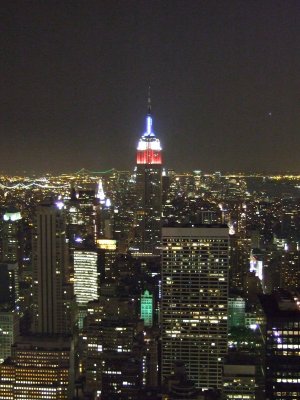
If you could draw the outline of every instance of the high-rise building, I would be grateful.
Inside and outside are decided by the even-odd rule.
[[[162,150],[160,141],[155,135],[152,129],[152,118],[150,96],[148,97],[148,113],[146,119],[146,131],[139,140],[137,151],[136,184],[136,200],[137,204],[136,211],[136,226],[137,224],[135,245],[141,253],[153,253],[160,244],[161,238],[161,225],[162,203]]]
[[[14,309],[18,310],[19,302],[19,284],[21,249],[21,228],[20,224],[22,219],[21,214],[15,207],[9,206],[3,215],[2,226],[2,262],[0,265],[0,306],[4,304],[6,309]]]
[[[22,220],[21,213],[14,207],[9,207],[6,211],[3,216],[2,227],[2,261],[5,263],[12,264],[18,262],[20,258],[20,221]]]
[[[66,235],[68,239],[69,249],[70,256],[73,257],[73,253],[75,248],[83,242],[87,235],[86,230],[87,228],[84,221],[84,214],[79,201],[75,188],[73,187],[71,191],[70,199],[67,205],[66,219],[67,227]]]
[[[73,398],[74,390],[74,353],[71,340],[63,337],[33,337],[20,338],[17,343],[13,346],[13,354],[12,358],[7,358],[0,366],[0,398],[3,400],[19,400],[23,399],[30,400],[67,400]]]
[[[91,242],[89,243],[95,243],[98,233],[99,228],[97,223],[99,212],[99,200],[96,196],[96,189],[95,185],[87,185],[87,184],[83,187],[77,187],[77,196],[79,203],[79,205],[83,219],[83,223],[84,233],[85,238]]]
[[[117,276],[117,273],[115,265],[117,254],[117,241],[112,239],[98,239],[96,244],[98,249],[101,267],[102,280],[116,280]]]
[[[175,362],[181,361],[185,364],[188,378],[192,380],[198,388],[222,387],[222,369],[224,357],[227,352],[228,281],[228,228],[223,225],[214,227],[206,226],[162,227],[162,288],[161,311],[162,341],[162,380],[171,374]]]
[[[146,356],[144,350],[143,322],[135,317],[135,303],[127,297],[120,298],[116,295],[117,289],[116,285],[112,284],[107,287],[101,286],[101,295],[98,302],[89,303],[88,308],[88,314],[84,326],[84,332],[82,337],[83,345],[83,368],[86,378],[86,392],[91,394],[101,396],[101,399],[119,399],[123,398],[138,399],[138,391],[142,386],[144,381],[143,377],[146,373],[143,366],[146,362]]]
[[[113,169],[102,174],[101,179],[99,179],[97,195],[96,196],[100,203],[99,222],[99,233],[97,237],[117,240],[118,251],[122,252],[126,252],[132,243],[134,231],[134,218],[136,191],[136,182],[135,177],[131,171],[118,171]]]
[[[17,309],[17,305],[19,296],[19,284],[18,273],[19,271],[17,263],[11,264],[13,263],[6,264],[8,263],[0,263],[0,310],[12,310]]]
[[[99,295],[100,277],[100,270],[98,254],[97,249],[96,251],[82,250],[74,250],[74,293],[76,297],[76,301],[79,306],[86,306],[89,301],[92,301],[97,299]]]
[[[78,325],[81,330],[83,326],[83,320],[87,313],[87,306],[88,302],[98,299],[101,275],[100,268],[100,262],[99,255],[97,250],[74,250],[74,292],[78,309]]]
[[[68,273],[67,264],[67,253],[65,229],[65,221],[63,211],[58,208],[51,199],[42,203],[37,207],[33,240],[33,312],[34,322],[33,329],[34,333],[45,334],[49,335],[70,333],[70,312],[68,301],[69,292],[67,282]]]
[[[8,207],[3,215],[2,226],[2,263],[0,263],[0,362],[2,362],[11,355],[11,346],[19,333],[19,316],[20,308],[19,279],[20,272],[19,268],[21,255],[20,246],[21,242],[20,237],[21,232],[20,225],[22,217],[20,212],[15,207]]]
[[[266,389],[265,398],[269,400],[295,400],[300,398],[300,318],[299,299],[295,300],[293,296],[287,292],[276,292],[270,295],[261,295],[260,300],[266,317],[265,338],[265,387]]]
[[[0,366],[0,398],[16,400],[23,399],[31,400],[40,399],[66,400],[72,398],[74,393],[74,353],[72,336],[70,335],[72,326],[71,319],[73,295],[68,279],[67,257],[65,231],[65,222],[62,208],[52,200],[48,199],[38,205],[35,217],[33,235],[33,255],[32,259],[33,269],[33,323],[32,330],[35,335],[18,337],[13,343],[11,358],[7,358]]]
[[[147,290],[145,290],[143,294],[142,292],[141,299],[141,317],[144,321],[144,325],[147,327],[151,327],[153,324],[153,295]]]
[[[280,287],[284,289],[292,291],[296,291],[299,287],[300,275],[300,250],[295,246],[286,246],[286,250],[281,250],[280,275]]]

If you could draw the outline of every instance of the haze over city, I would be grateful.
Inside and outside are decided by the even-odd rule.
[[[135,151],[138,139],[145,129],[144,120],[147,109],[147,93],[149,84],[152,89],[153,130],[161,141],[164,153],[164,165],[177,170],[201,169],[205,171],[299,172],[298,159],[300,119],[299,114],[300,27],[299,23],[300,5],[299,1],[231,1],[227,2],[205,1],[112,1],[32,2],[14,1],[2,4],[1,63],[1,116],[0,129],[2,140],[0,151],[0,171],[4,173],[29,172],[72,172],[84,167],[97,171],[111,168],[132,169],[135,162]]]

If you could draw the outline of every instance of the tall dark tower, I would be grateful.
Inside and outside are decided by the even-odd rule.
[[[34,227],[33,248],[33,276],[34,280],[33,289],[34,323],[34,333],[50,335],[64,334],[68,334],[70,330],[69,309],[67,306],[67,298],[68,286],[66,285],[67,277],[67,260],[65,232],[65,219],[63,213],[52,199],[41,202],[37,208]]]
[[[146,253],[155,253],[155,249],[160,245],[161,237],[161,220],[162,198],[162,151],[160,141],[155,135],[152,129],[152,118],[150,92],[149,87],[148,104],[148,110],[146,118],[146,131],[139,140],[137,150],[136,186],[137,203],[136,222],[137,227],[136,234],[136,238],[135,242],[139,252]]]

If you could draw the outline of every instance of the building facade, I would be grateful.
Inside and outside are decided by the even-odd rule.
[[[295,300],[294,297],[287,292],[274,292],[272,295],[260,295],[262,307],[266,317],[265,336],[265,374],[266,400],[295,400],[300,398],[300,318],[299,299]]]
[[[70,311],[67,298],[70,294],[67,285],[68,274],[67,263],[67,250],[66,243],[65,222],[63,210],[59,209],[51,199],[42,203],[37,207],[34,230],[33,243],[33,328],[33,333],[52,335],[69,333],[70,329]]]
[[[13,345],[12,358],[8,358],[0,366],[0,398],[3,400],[68,400],[73,398],[74,390],[74,352],[71,340],[66,338],[26,337],[28,338],[21,338]]]
[[[161,315],[162,337],[162,376],[163,380],[171,374],[175,362],[182,361],[185,365],[188,378],[194,382],[198,388],[222,387],[222,369],[224,357],[227,351],[228,277],[228,228],[224,226],[213,227],[203,226],[194,227],[188,226],[184,227],[162,227],[162,290]]]
[[[85,250],[74,250],[74,293],[76,297],[76,301],[79,306],[86,306],[89,301],[92,301],[97,299],[99,295],[100,277],[100,273],[99,258],[97,250],[93,251]]]

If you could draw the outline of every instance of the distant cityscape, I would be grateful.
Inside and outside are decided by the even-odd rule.
[[[99,172],[82,169],[72,174],[36,176],[0,176],[0,259],[0,400],[129,399],[133,400],[244,399],[253,400],[300,399],[300,175],[275,175],[206,173],[200,170],[181,172],[171,170],[165,165],[160,141],[153,128],[151,101],[149,96],[144,132],[137,145],[135,167],[128,171],[110,170]]]

